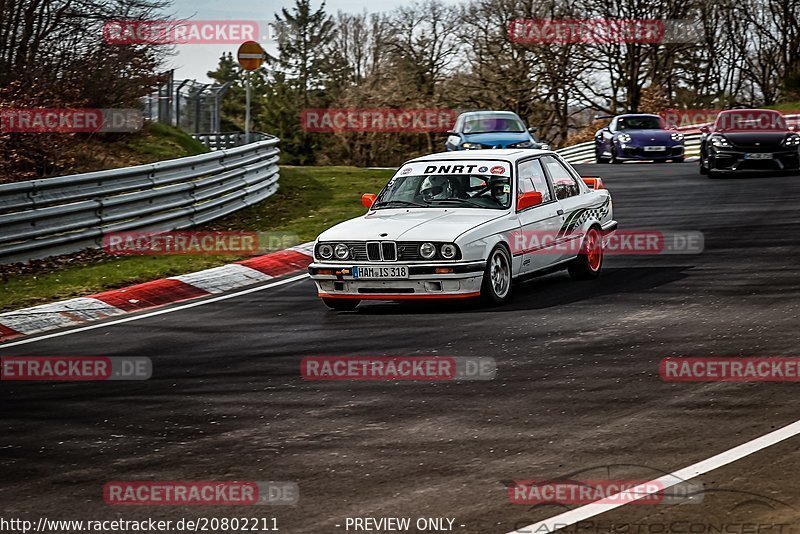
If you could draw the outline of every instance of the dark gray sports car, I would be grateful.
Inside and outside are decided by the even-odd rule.
[[[794,128],[789,127],[784,116],[779,111],[760,109],[738,109],[722,111],[717,117],[712,128],[702,127],[700,169],[701,174],[715,175],[721,172],[731,172],[743,170],[765,170],[769,171],[800,170],[800,137]]]

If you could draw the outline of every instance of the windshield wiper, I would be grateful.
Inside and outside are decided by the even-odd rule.
[[[454,202],[460,204],[466,204],[480,208],[492,209],[484,205],[477,202],[473,199],[447,198],[449,199],[444,199],[434,200],[434,202],[446,203],[450,202]]]
[[[516,131],[518,130],[488,130],[490,131],[468,132],[464,132],[466,136],[467,135],[480,134],[489,133],[524,133],[524,130]]]
[[[378,202],[373,205],[376,207],[387,206],[393,204],[398,204],[407,206],[422,207],[429,207],[429,205],[411,201],[401,200],[389,200]]]

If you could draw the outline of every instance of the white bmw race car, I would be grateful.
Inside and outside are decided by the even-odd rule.
[[[324,303],[335,310],[352,310],[363,300],[383,300],[480,298],[488,304],[502,304],[510,300],[513,281],[566,267],[575,279],[597,278],[603,263],[603,237],[616,230],[611,197],[599,178],[583,178],[553,151],[504,149],[433,154],[405,162],[378,195],[364,194],[361,200],[368,211],[364,216],[340,223],[321,234],[314,245],[314,261],[308,268]]]

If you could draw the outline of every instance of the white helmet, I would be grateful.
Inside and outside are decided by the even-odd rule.
[[[451,198],[453,197],[453,190],[449,179],[444,176],[428,176],[423,182],[421,188],[421,192],[424,198],[433,200]]]

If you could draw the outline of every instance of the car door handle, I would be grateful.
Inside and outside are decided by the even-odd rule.
[[[558,215],[562,215],[564,214],[564,210],[562,209],[558,209],[557,212]]]

